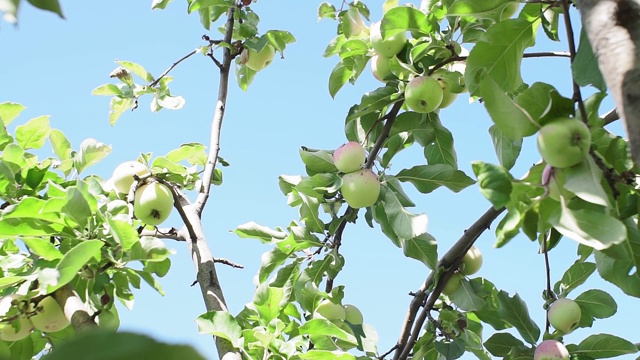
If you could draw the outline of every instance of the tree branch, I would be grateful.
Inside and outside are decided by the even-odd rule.
[[[52,294],[63,310],[65,315],[77,333],[84,332],[98,327],[90,314],[88,309],[85,304],[77,295],[70,285],[65,285]]]
[[[148,85],[150,87],[155,87],[160,81],[163,78],[174,68],[183,61],[197,53],[199,51],[196,49],[184,56],[180,59],[174,63],[158,77],[158,78]]]

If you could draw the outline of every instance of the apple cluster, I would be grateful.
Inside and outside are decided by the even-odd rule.
[[[0,329],[0,340],[12,342],[23,339],[30,335],[34,329],[47,333],[53,333],[65,329],[70,323],[57,301],[51,296],[47,296],[38,302],[36,306],[32,303],[28,304],[29,309],[26,313],[18,313],[16,316],[8,316],[9,311],[18,304],[20,300],[20,296],[16,294],[12,294],[0,298],[0,318],[10,318],[14,321],[3,323]]]
[[[147,225],[156,226],[165,221],[170,215],[174,203],[173,196],[169,187],[156,181],[147,180],[135,189],[133,202],[134,214],[136,217]],[[129,194],[136,177],[144,177],[150,175],[149,169],[142,163],[135,161],[129,161],[119,165],[114,171],[111,179],[114,187],[118,193]]]
[[[351,141],[341,146],[333,152],[333,161],[336,168],[342,173],[342,183],[340,190],[344,199],[349,206],[356,209],[371,206],[377,201],[381,190],[381,186],[377,175],[369,169],[362,168],[365,162],[366,154],[364,148],[357,142]]]
[[[459,289],[462,283],[462,280],[465,276],[474,274],[478,272],[482,266],[483,262],[482,252],[475,246],[472,246],[465,254],[462,259],[458,269],[451,276],[443,288],[442,293],[445,295],[450,296]]]

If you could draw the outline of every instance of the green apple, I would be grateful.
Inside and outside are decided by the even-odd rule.
[[[112,306],[110,310],[103,309],[97,317],[99,327],[105,329],[110,330],[114,330],[114,331],[118,329],[120,325],[119,315],[118,315],[116,307]]]
[[[364,23],[358,9],[354,7],[350,7],[342,16],[341,19],[342,29],[343,33],[347,39],[356,38],[365,38],[369,36],[369,29]]]
[[[444,287],[443,286],[442,293],[445,295],[450,296],[454,293],[460,288],[462,284],[462,280],[464,276],[460,273],[456,272],[452,274],[452,275],[448,280]]]
[[[255,71],[259,71],[263,69],[269,65],[273,60],[275,56],[275,50],[273,46],[267,44],[259,52],[254,49],[249,48],[248,53],[248,57],[245,66]]]
[[[165,221],[170,215],[174,203],[173,196],[170,189],[165,185],[158,182],[151,182],[141,186],[135,191],[134,208],[134,215],[143,222],[148,225],[156,226]]]
[[[390,68],[390,59],[382,56],[376,53],[371,59],[370,67],[373,74],[376,79],[382,82],[385,82],[385,80],[393,75]]]
[[[21,314],[11,322],[2,322],[0,330],[0,339],[4,341],[17,341],[25,338],[30,335],[30,334],[33,329],[33,325],[25,315]],[[0,298],[0,318],[5,317],[13,305],[13,301],[20,298],[20,295],[12,294]]]
[[[578,326],[581,316],[581,310],[578,304],[573,300],[565,298],[555,300],[549,307],[547,314],[549,322],[554,328],[566,334],[574,330]]]
[[[390,58],[398,54],[404,47],[407,40],[406,33],[402,32],[393,35],[383,40],[380,27],[382,23],[379,21],[372,24],[370,28],[370,41],[374,50],[383,57]]]
[[[324,318],[330,321],[344,321],[346,317],[346,313],[345,309],[342,305],[334,303],[327,299],[323,299],[315,309],[313,317],[316,318]]]
[[[374,172],[369,169],[363,169],[343,175],[342,180],[342,185],[340,190],[344,199],[351,208],[359,208],[371,206],[376,202],[379,196],[381,186],[377,176]]]
[[[541,342],[536,348],[534,352],[534,360],[569,360],[570,356],[569,352],[563,344],[557,340],[549,339]]]
[[[37,305],[36,310],[36,314],[30,317],[31,322],[36,329],[45,332],[56,332],[64,329],[71,324],[70,323],[59,304],[53,296],[45,296]]]
[[[345,320],[353,325],[361,325],[363,322],[363,316],[360,310],[355,306],[351,304],[346,304],[345,306],[344,304],[345,314]]]
[[[474,274],[479,271],[483,263],[483,259],[482,255],[480,251],[476,246],[472,246],[463,257],[460,266],[460,272],[465,275],[469,275]]]
[[[405,88],[405,103],[413,111],[421,113],[428,113],[437,109],[440,105],[443,99],[444,93],[441,85],[435,78],[428,76],[418,76],[410,81]]]
[[[364,148],[357,142],[351,141],[342,145],[334,151],[333,156],[334,164],[339,171],[345,173],[349,173],[361,169],[365,162],[366,154]]]
[[[454,102],[458,95],[458,94],[452,92],[448,83],[445,77],[446,73],[445,74],[446,70],[442,69],[437,69],[432,75],[440,84],[442,88],[443,92],[443,97],[441,102],[438,108],[445,108],[449,106]]]
[[[134,181],[134,175],[141,177],[150,173],[148,168],[143,164],[137,161],[127,161],[117,166],[113,172],[112,179],[114,187],[119,193],[128,194],[132,185]]]
[[[502,10],[500,18],[502,20],[510,18],[514,15],[519,8],[520,4],[519,2],[511,2],[506,4]]]
[[[571,118],[559,118],[544,125],[539,131],[537,139],[537,144],[539,152],[546,163],[556,168],[566,168],[577,165],[584,160],[588,153],[591,142],[591,135],[589,129],[586,124],[579,120]]]

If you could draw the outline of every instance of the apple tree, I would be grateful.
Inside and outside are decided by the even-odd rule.
[[[251,0],[188,0],[188,9],[210,34],[202,37],[203,44],[156,76],[135,62],[119,60],[110,83],[96,86],[94,95],[109,97],[109,120],[113,126],[127,110],[135,110],[141,97],[151,97],[151,110],[181,109],[185,99],[170,92],[171,70],[194,55],[209,57],[220,78],[210,144],[189,143],[158,157],[143,152],[137,160],[118,166],[108,180],[86,171],[109,154],[110,147],[92,138],[74,147],[61,130],[52,128],[47,116],[18,121],[23,105],[7,101],[0,104],[0,243],[1,291],[0,358],[29,359],[42,353],[47,360],[77,358],[78,354],[99,353],[102,359],[140,358],[202,359],[192,348],[159,343],[142,335],[116,332],[119,317],[114,302],[130,305],[142,280],[161,293],[161,279],[172,267],[165,241],[182,241],[190,250],[205,307],[197,322],[201,333],[214,336],[216,353],[222,359],[457,359],[467,353],[480,359],[595,359],[637,354],[638,345],[615,334],[598,333],[596,321],[616,314],[616,300],[602,289],[577,290],[592,276],[613,284],[630,297],[640,297],[638,206],[639,112],[637,53],[640,4],[633,0],[595,1],[424,0],[419,4],[385,0],[381,19],[373,19],[367,2],[319,3],[318,17],[336,23],[336,33],[323,54],[337,63],[327,78],[331,97],[370,69],[380,85],[362,95],[345,115],[343,147],[319,150],[305,143],[298,153],[307,173],[281,176],[277,182],[289,206],[296,208],[300,217],[274,229],[249,221],[233,230],[238,237],[256,239],[265,245],[253,298],[237,315],[229,312],[215,266],[237,266],[213,256],[203,230],[202,214],[215,185],[220,184],[225,160],[218,155],[231,73],[239,87],[247,91],[276,56],[296,41],[293,34],[281,29],[264,30]],[[356,305],[343,303],[350,286],[336,282],[347,260],[341,252],[346,227],[375,227],[411,261],[420,261],[429,274],[413,291],[394,347],[378,349],[376,332]],[[543,299],[530,303],[495,286],[490,279],[474,276],[484,262],[475,240],[492,226],[497,247],[506,253],[516,235],[536,243],[546,258],[562,241],[575,243],[575,260],[558,280],[551,278],[548,264]],[[407,186],[426,198],[440,187],[456,193],[473,185],[486,197],[488,209],[471,224],[461,224],[459,240],[449,249],[438,249],[438,240],[427,231],[427,214],[414,213]],[[468,174],[459,168],[453,133],[441,122],[440,111],[466,92],[493,120],[489,132],[498,161],[474,161]],[[555,84],[523,81],[520,63],[548,56],[567,58],[567,71],[572,73],[572,94],[561,93]],[[524,174],[511,173],[528,137],[534,137],[541,159]],[[409,167],[398,168],[392,164],[397,154],[410,147],[419,148],[424,156]],[[566,52],[530,52],[539,35],[566,45]],[[563,337],[580,327],[593,327],[595,333],[573,344]],[[6,19],[16,21],[19,1],[0,1]],[[58,1],[29,1],[31,5],[63,15]],[[538,324],[529,314],[529,307],[548,308],[547,321]],[[628,134],[616,134],[604,126],[622,119]],[[617,107],[601,116],[603,99],[611,94]],[[183,224],[163,225],[172,210],[178,213]],[[171,0],[153,0],[152,9],[170,8]],[[47,142],[56,156],[40,156]],[[576,29],[571,17],[580,17],[584,27]]]

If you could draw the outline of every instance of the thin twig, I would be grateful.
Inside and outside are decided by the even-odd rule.
[[[238,264],[227,259],[221,258],[214,258],[214,262],[216,263],[220,263],[226,265],[227,265],[233,268],[244,269],[244,266],[240,264]]]
[[[149,87],[154,87],[158,84],[160,80],[166,76],[170,71],[183,61],[192,56],[198,52],[198,48],[194,50],[180,59],[174,63],[163,73],[155,80],[149,84]]]
[[[187,241],[179,235],[178,229],[172,227],[170,228],[157,228],[152,230],[148,229],[143,229],[138,235],[143,236],[155,237],[161,239],[169,239],[179,241]]]
[[[571,23],[571,18],[569,12],[569,5],[568,0],[561,0],[566,31],[570,55],[571,63],[575,60],[576,53],[576,49],[573,29]],[[582,99],[580,87],[574,79],[572,79],[573,87],[573,100],[577,103],[580,114],[583,122],[587,123],[587,112]]]
[[[551,231],[549,231],[549,236],[543,240],[543,250],[545,262],[546,282],[546,290],[547,294],[546,294],[545,298],[552,295],[551,282],[551,274],[549,258],[548,254],[547,241],[551,235]],[[545,332],[549,333],[550,324],[547,316],[545,316]]]

